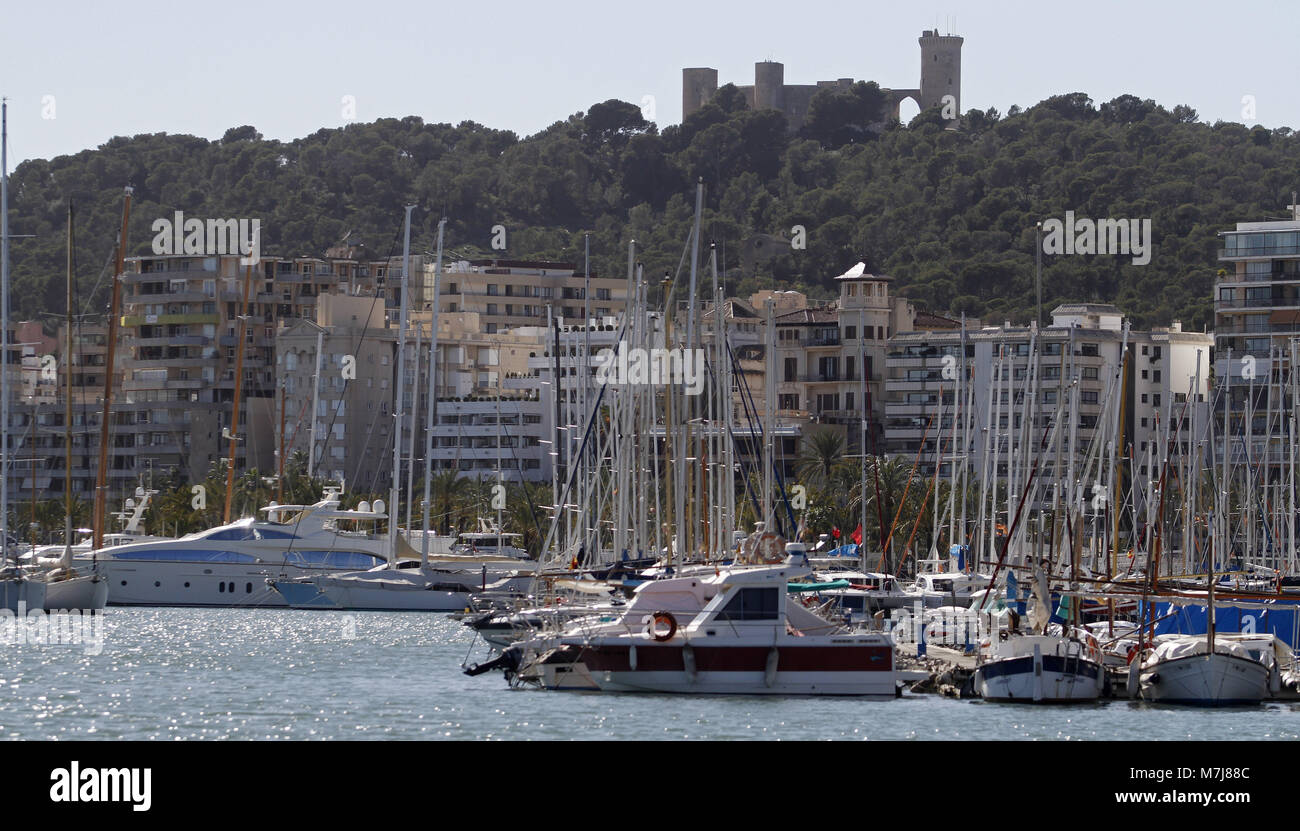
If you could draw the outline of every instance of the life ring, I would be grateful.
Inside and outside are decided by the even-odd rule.
[[[648,631],[653,640],[660,642],[668,641],[673,638],[676,633],[678,628],[678,624],[675,618],[670,612],[663,611],[653,613],[651,622]],[[666,633],[658,631],[659,625],[665,625],[668,627]]]

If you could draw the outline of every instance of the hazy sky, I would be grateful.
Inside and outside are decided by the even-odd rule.
[[[415,114],[430,122],[472,120],[527,135],[610,97],[638,103],[652,95],[659,126],[679,122],[682,66],[715,66],[722,82],[752,83],[754,61],[783,61],[787,84],[851,76],[902,89],[919,85],[919,33],[934,27],[963,36],[962,109],[1026,107],[1050,95],[1083,90],[1099,103],[1125,93],[1195,108],[1203,119],[1300,127],[1300,5],[1286,2],[917,2],[750,2],[713,5],[699,2],[481,2],[449,4],[370,2],[122,2],[114,3],[32,2],[6,5],[0,48],[0,93],[9,97],[10,169],[25,158],[50,157],[100,145],[112,136],[162,131],[219,138],[228,127],[251,124],[268,137],[290,139],[344,124],[344,96],[355,100],[355,121]],[[1254,122],[1243,115],[1243,96],[1254,96]]]

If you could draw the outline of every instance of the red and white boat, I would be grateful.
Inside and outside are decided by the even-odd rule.
[[[724,569],[712,575],[683,577],[649,582],[638,587],[631,603],[618,615],[595,615],[574,621],[556,636],[536,638],[519,645],[517,678],[546,688],[691,694],[840,695],[893,698],[898,692],[894,644],[887,634],[855,632],[821,618],[790,598],[786,585],[811,573],[801,545],[792,544],[785,564]]]

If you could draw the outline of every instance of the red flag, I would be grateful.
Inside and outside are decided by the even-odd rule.
[[[855,530],[850,536],[854,543],[860,545],[862,544],[862,526],[860,523]]]
[[[837,527],[833,527],[832,535],[834,539],[838,540],[841,535],[841,531]]]

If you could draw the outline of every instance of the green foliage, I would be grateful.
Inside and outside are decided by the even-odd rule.
[[[489,250],[494,224],[509,229],[507,256],[580,260],[583,231],[590,232],[597,273],[622,274],[628,241],[635,238],[647,278],[676,272],[691,221],[694,181],[705,180],[704,237],[716,242],[728,291],[781,287],[831,296],[833,277],[858,259],[896,278],[895,287],[932,309],[1024,322],[1034,314],[1034,223],[1073,210],[1078,217],[1152,219],[1154,259],[1143,267],[1115,255],[1045,257],[1044,302],[1116,302],[1142,327],[1181,318],[1189,328],[1210,324],[1219,230],[1280,213],[1300,175],[1300,140],[1292,130],[1197,122],[1195,111],[1125,95],[1097,107],[1083,92],[1052,97],[1027,110],[968,112],[956,128],[935,110],[920,113],[907,127],[881,124],[884,95],[873,83],[818,92],[803,135],[790,135],[779,112],[749,110],[740,91],[728,86],[682,124],[656,130],[634,105],[611,99],[526,138],[473,123],[427,124],[415,116],[324,130],[288,143],[265,139],[251,126],[233,127],[218,141],[165,133],[113,138],[98,149],[20,165],[11,178],[11,228],[23,237],[13,245],[13,296],[19,320],[63,309],[63,219],[68,198],[78,202],[80,296],[102,313],[110,284],[99,274],[119,227],[123,186],[135,187],[129,254],[149,254],[153,221],[183,210],[188,217],[259,217],[264,252],[271,255],[320,254],[350,231],[380,257],[398,251],[403,204],[419,204],[413,249],[431,251],[438,217],[449,217],[448,245],[456,257]],[[808,229],[808,249],[742,266],[743,242],[758,233],[785,236],[796,223]]]
[[[818,91],[811,100],[802,133],[806,137],[820,142],[824,147],[833,148],[869,140],[883,129],[888,113],[886,96],[875,83],[859,81],[847,89],[832,87]]]

